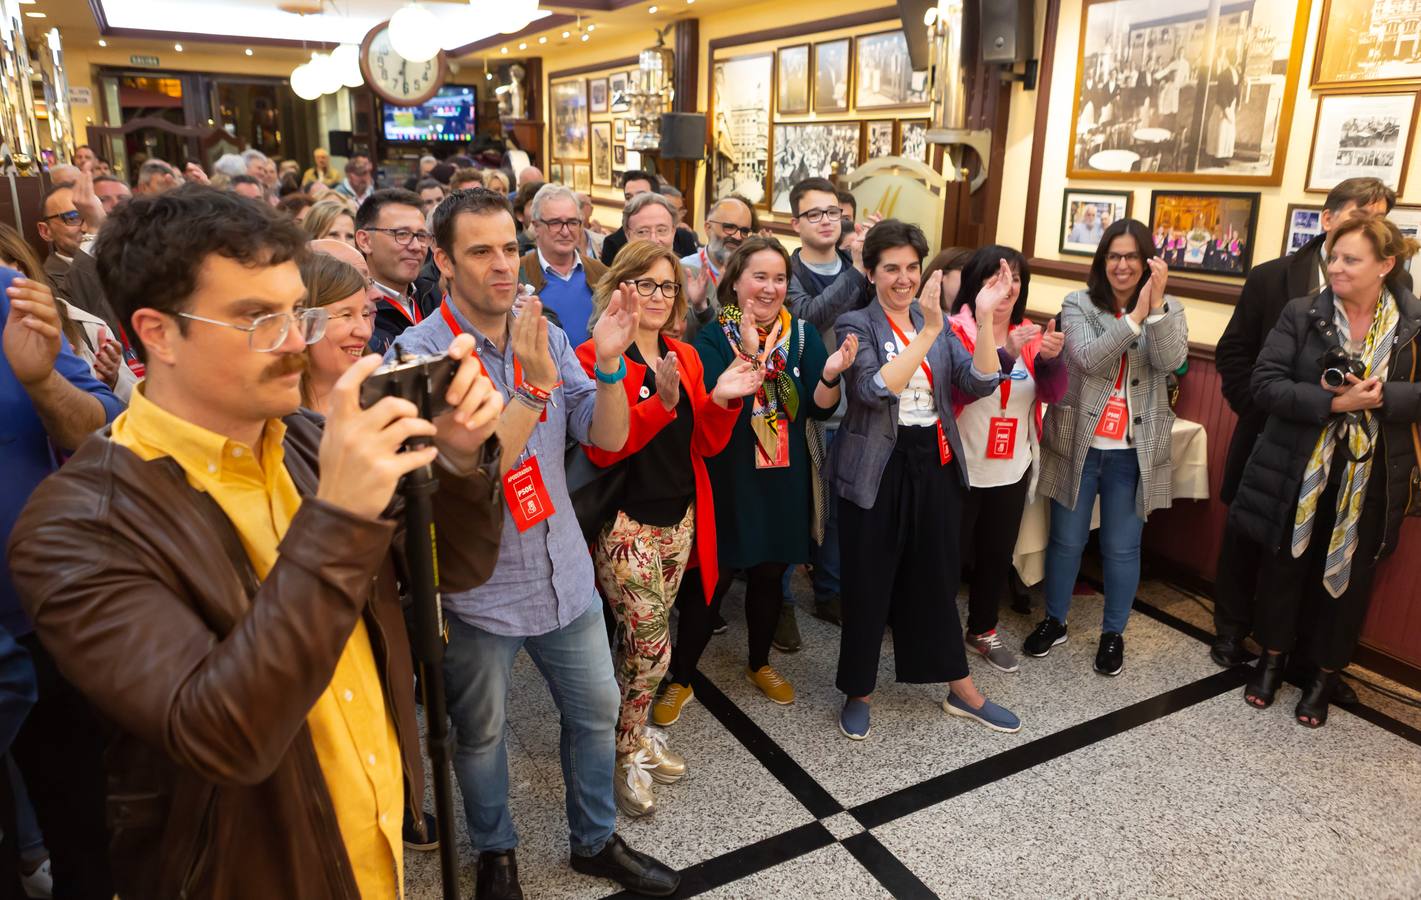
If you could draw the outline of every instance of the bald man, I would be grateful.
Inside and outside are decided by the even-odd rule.
[[[309,247],[312,251],[329,255],[353,266],[365,277],[367,284],[367,294],[372,302],[378,301],[383,295],[373,284],[366,259],[357,249],[343,241],[331,239],[318,239],[310,242]]]
[[[526,184],[537,182],[545,182],[546,178],[542,172],[538,167],[530,165],[521,170],[517,176],[517,187],[521,188]]]

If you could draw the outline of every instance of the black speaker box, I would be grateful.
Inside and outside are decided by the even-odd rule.
[[[705,157],[706,141],[706,116],[702,113],[682,113],[672,112],[662,114],[659,153],[661,159],[700,160]]]
[[[350,157],[352,131],[330,130],[328,134],[328,149],[332,156]]]
[[[1033,0],[979,0],[979,14],[978,18],[981,56],[984,63],[1011,63],[1027,61],[1033,57],[1034,33]]]

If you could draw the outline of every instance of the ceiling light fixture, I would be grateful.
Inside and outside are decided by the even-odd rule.
[[[174,50],[177,52],[183,52],[183,46],[180,42],[174,45]]]
[[[292,90],[301,99],[310,101],[318,99],[321,95],[318,73],[312,67],[310,63],[303,63],[295,68],[288,79]]]
[[[655,15],[658,11],[658,7],[654,5],[648,8],[648,13]]]
[[[440,51],[440,39],[441,27],[438,19],[426,8],[413,3],[396,11],[389,21],[388,34],[392,49],[401,57],[411,62],[420,63],[434,58]]]
[[[500,48],[500,53],[504,55],[508,54],[509,50],[508,51],[508,47],[505,46]]]
[[[581,37],[581,41],[586,42],[590,40],[590,34],[583,33]]]
[[[571,34],[570,32],[565,30],[561,33],[561,37],[564,39],[570,38]]]
[[[538,42],[541,46],[547,43],[548,39],[546,36],[539,36]]]
[[[37,19],[41,19],[48,18],[46,14],[42,12],[26,12],[24,15],[27,17]]]
[[[593,32],[596,28],[595,24],[588,24],[585,30],[589,33]]]
[[[359,47],[353,44],[341,44],[331,54],[332,64],[340,76],[341,83],[344,87],[353,88],[359,87],[365,82],[360,69],[359,56]]]
[[[245,50],[245,55],[249,57],[254,55],[253,51],[250,47]]]
[[[108,45],[106,40],[100,39],[98,42],[98,46],[106,48]]]

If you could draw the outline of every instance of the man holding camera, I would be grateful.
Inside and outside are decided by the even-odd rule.
[[[10,550],[14,578],[40,637],[64,673],[114,726],[106,736],[110,853],[118,892],[124,896],[392,897],[400,893],[402,810],[419,802],[423,782],[413,706],[413,673],[395,579],[396,522],[386,515],[401,476],[438,459],[440,480],[465,498],[463,527],[496,543],[501,515],[495,491],[498,451],[492,436],[502,405],[464,338],[446,347],[461,364],[447,396],[454,409],[432,422],[419,418],[414,404],[393,396],[361,409],[360,385],[380,363],[373,355],[358,362],[337,382],[328,420],[297,412],[307,346],[324,333],[324,309],[309,309],[297,264],[306,251],[305,234],[261,204],[198,185],[124,204],[111,215],[96,248],[105,289],[147,364],[147,380],[109,430],[90,437],[68,463],[38,489],[14,530]],[[436,446],[400,452],[413,437],[433,437]]]
[[[513,663],[520,650],[527,650],[550,687],[561,716],[561,759],[567,796],[572,868],[611,879],[637,892],[661,896],[675,892],[680,876],[656,860],[632,849],[614,832],[614,734],[621,703],[590,556],[568,494],[563,460],[568,439],[616,451],[625,443],[630,428],[623,355],[637,333],[638,296],[617,290],[592,331],[597,360],[595,381],[585,374],[563,329],[549,325],[538,299],[528,299],[514,316],[520,261],[515,220],[504,196],[477,188],[453,193],[433,212],[436,263],[451,288],[438,313],[404,332],[391,352],[425,353],[459,335],[473,335],[484,367],[499,391],[510,396],[497,429],[503,455],[503,494],[508,503],[496,568],[485,584],[462,578],[460,558],[481,549],[484,536],[463,534],[461,508],[452,497],[435,497],[434,506],[444,603],[451,632],[444,669],[457,743],[455,762],[472,844],[479,854],[475,896],[481,900],[521,899],[515,856],[517,837],[508,809],[507,706]]]

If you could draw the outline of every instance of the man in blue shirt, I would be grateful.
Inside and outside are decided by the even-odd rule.
[[[72,449],[124,409],[122,403],[72,350],[62,335],[55,301],[48,287],[0,267],[0,322],[4,352],[0,362],[0,462],[6,475],[0,497],[0,540],[7,541],[22,508],[42,479],[59,466],[58,448]],[[56,896],[109,897],[114,893],[108,871],[101,742],[98,723],[79,693],[61,675],[33,632],[33,625],[22,610],[6,559],[0,562],[0,624],[31,655],[39,698],[16,736],[12,751],[27,783],[50,853]]]
[[[586,341],[591,334],[589,322],[593,307],[592,298],[607,268],[581,251],[584,246],[582,218],[577,194],[564,186],[545,183],[529,202],[528,219],[533,228],[535,247],[523,255],[520,266],[520,280],[531,287],[542,303],[545,315],[564,330],[574,348]]]
[[[498,426],[506,507],[497,564],[491,578],[477,587],[459,583],[458,564],[448,564],[441,588],[449,629],[445,674],[457,742],[455,765],[472,842],[479,855],[475,896],[481,900],[521,898],[514,852],[518,840],[508,809],[508,775],[505,736],[511,667],[520,648],[527,651],[548,683],[561,715],[563,775],[567,792],[572,868],[609,878],[636,892],[665,897],[678,889],[679,875],[655,859],[631,849],[615,832],[614,734],[621,703],[590,557],[569,497],[563,460],[568,438],[614,451],[624,445],[630,428],[623,355],[635,336],[639,299],[615,294],[591,335],[596,347],[596,381],[585,374],[565,332],[542,317],[542,302],[532,299],[513,317],[519,262],[515,221],[505,197],[486,190],[473,190],[453,194],[434,212],[435,260],[451,289],[438,312],[400,335],[390,353],[439,353],[459,332],[473,335],[486,374],[509,399]],[[437,534],[437,556],[453,563],[470,550],[462,535],[447,527]],[[435,521],[458,521],[457,500],[443,492],[435,498]]]

